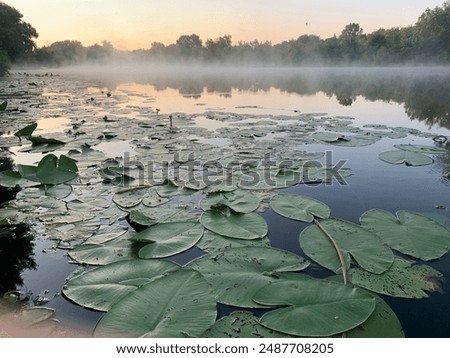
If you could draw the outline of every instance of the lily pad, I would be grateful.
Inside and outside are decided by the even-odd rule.
[[[228,207],[234,211],[240,213],[249,213],[256,210],[259,206],[260,202],[259,198],[255,195],[249,191],[238,189],[230,192],[209,193],[207,197],[200,202],[200,206],[204,211],[209,210],[217,206],[223,205]]]
[[[268,283],[276,281],[280,273],[294,271],[299,271],[308,267],[309,263],[302,258],[294,254],[289,252],[271,248],[259,247],[241,247],[226,250],[216,256],[210,255],[204,256],[191,262],[188,266],[202,273],[202,274],[212,286],[217,298],[218,302],[234,306],[255,308],[262,306],[251,299],[257,291]]]
[[[390,269],[382,274],[376,275],[358,268],[349,270],[349,277],[352,283],[356,285],[377,293],[383,294],[396,297],[411,298],[424,298],[428,297],[427,291],[429,292],[440,291],[440,282],[443,278],[442,274],[428,265],[415,265],[414,262],[397,257]]]
[[[124,298],[127,294],[148,283],[161,275],[179,269],[178,265],[169,261],[157,260],[127,260],[109,264],[75,276],[68,280],[62,292],[70,300],[82,306],[101,311],[107,311],[117,302]]]
[[[68,252],[68,254],[72,259],[81,264],[94,265],[105,265],[114,262],[132,259],[137,259],[139,250],[141,247],[140,245],[136,246],[131,241],[127,240],[126,235],[122,235],[122,236],[102,244],[82,244],[78,245]]]
[[[37,177],[42,184],[51,184],[55,185],[64,183],[69,181],[77,177],[78,169],[75,161],[72,159],[63,155],[58,158],[54,154],[49,154],[42,159],[38,164],[36,173]]]
[[[268,306],[285,306],[276,310],[268,312],[261,317],[260,322],[265,327],[284,333],[298,336],[319,337],[330,336],[350,330],[364,323],[370,316],[375,308],[375,299],[363,290],[351,286],[324,280],[307,280],[301,279],[296,282],[292,280],[280,281],[267,285],[254,294],[254,302]]]
[[[141,203],[142,200],[147,196],[149,191],[149,187],[143,186],[145,187],[138,187],[128,188],[120,190],[114,194],[113,199],[114,203],[116,203],[119,207],[126,208],[131,208],[136,206]]]
[[[200,337],[208,327],[214,323],[216,318],[216,307],[214,296],[208,283],[197,271],[183,269],[153,281],[133,291],[117,303],[101,318],[94,332],[94,337],[144,337],[175,338]]]
[[[181,222],[190,221],[198,221],[199,214],[191,210],[190,206],[181,206],[171,205],[169,206],[164,206],[152,208],[148,207],[141,207],[137,209],[130,211],[129,220],[133,223],[144,226],[152,226],[161,223]]]
[[[139,250],[139,258],[159,258],[171,256],[182,252],[194,246],[201,238],[203,234],[203,228],[199,223],[193,222],[178,222],[172,223],[158,224],[136,234],[130,238],[131,241],[143,243],[147,244]]]
[[[337,243],[343,255],[348,270],[350,266],[351,256],[364,269],[370,272],[378,274],[382,273],[389,269],[393,262],[394,258],[392,251],[377,238],[374,234],[355,224],[341,220],[335,219],[325,219],[320,222]],[[341,272],[341,265],[336,250],[330,240],[317,225],[312,225],[303,230],[300,236],[300,245],[306,255],[324,267],[329,269],[336,273]]]
[[[115,239],[121,236],[127,232],[128,228],[124,226],[116,224],[117,225],[103,225],[96,231],[94,235],[93,235],[86,240],[85,244],[103,244]]]
[[[38,182],[29,180],[23,177],[19,172],[10,170],[6,170],[1,172],[0,173],[0,185],[4,187],[14,187],[19,186],[23,188],[28,187],[36,186],[40,184]]]
[[[191,195],[197,192],[196,191],[196,190],[180,187],[175,184],[171,181],[169,180],[165,180],[162,184],[156,187],[156,190],[159,196],[163,198],[170,198],[175,196],[184,195]]]
[[[27,138],[31,136],[35,129],[37,128],[38,124],[35,122],[21,129],[14,133],[14,136],[16,136],[20,138],[23,137]]]
[[[4,102],[0,103],[0,112],[3,111],[5,111],[7,107],[8,102],[6,101],[2,101]]]
[[[65,198],[71,194],[72,192],[72,186],[67,184],[61,184],[57,185],[47,186],[44,187],[45,193],[45,195],[56,198],[61,199]]]
[[[383,152],[379,154],[379,159],[388,163],[397,165],[400,164],[404,164],[408,166],[421,166],[428,165],[433,163],[433,159],[419,152],[408,151],[404,150],[395,150]]]
[[[360,221],[362,226],[369,231],[373,233],[384,243],[393,249],[397,250],[404,254],[427,261],[439,258],[450,250],[450,233],[448,229],[439,223],[428,217],[409,211],[398,211],[395,216],[385,210],[374,209],[366,212],[362,215]]]
[[[316,217],[324,219],[329,217],[330,211],[329,207],[325,204],[317,200],[305,196],[286,194],[277,194],[272,200],[270,204],[271,208],[278,214],[288,218],[305,222],[312,222],[315,216]]]
[[[206,229],[200,241],[196,245],[196,246],[212,255],[216,255],[226,250],[233,248],[251,246],[257,246],[266,247],[270,246],[270,241],[266,238],[250,240],[245,240],[232,238],[223,236],[212,232]]]
[[[261,238],[267,236],[268,228],[266,221],[259,215],[252,213],[245,214],[241,213],[237,213],[226,207],[219,210],[208,210],[203,213],[200,219],[202,225],[209,230],[221,235],[229,237],[248,240]]]
[[[220,319],[203,334],[202,338],[287,338],[292,336],[268,329],[259,323],[259,319],[248,312],[244,312],[236,311],[238,312],[233,312],[228,316],[223,317]]]
[[[399,145],[394,145],[394,147],[401,150],[414,152],[430,154],[443,154],[447,153],[447,149],[441,147],[433,146],[419,145],[405,144],[401,144]]]

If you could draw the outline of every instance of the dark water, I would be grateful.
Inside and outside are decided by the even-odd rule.
[[[180,72],[172,71],[171,75],[148,74],[139,78],[119,73],[116,77],[90,77],[100,86],[105,86],[117,92],[136,91],[148,91],[147,95],[154,97],[154,108],[176,102],[181,108],[174,106],[173,111],[195,112],[210,107],[219,107],[224,110],[245,112],[289,115],[300,109],[304,112],[327,112],[331,115],[351,115],[359,125],[373,123],[391,126],[407,126],[449,136],[450,122],[450,71],[446,68],[428,69],[390,69],[383,72],[373,69],[368,71],[347,69],[334,72],[327,70],[295,71],[291,69],[275,72],[268,69],[233,73],[225,76],[213,70]],[[356,223],[365,211],[375,208],[383,209],[393,213],[399,210],[409,210],[437,216],[449,227],[450,215],[448,210],[437,209],[436,204],[450,208],[450,182],[442,176],[450,170],[450,155],[435,156],[433,165],[422,167],[395,166],[380,161],[377,156],[382,151],[393,149],[393,145],[407,143],[433,145],[431,139],[411,137],[397,140],[384,139],[368,147],[349,148],[314,145],[306,145],[302,148],[309,151],[331,150],[334,162],[344,159],[354,174],[345,179],[345,185],[337,182],[318,185],[298,185],[281,191],[309,196],[322,201],[330,207],[332,216]],[[31,301],[38,301],[41,296],[49,300],[44,306],[56,308],[56,317],[66,324],[84,327],[89,334],[102,314],[82,308],[67,301],[59,294],[66,278],[78,265],[68,264],[68,257],[63,249],[50,253],[42,253],[54,244],[44,240],[33,240],[25,226],[13,228],[15,234],[1,232],[0,249],[0,287],[3,292],[14,289],[28,292]],[[420,300],[383,297],[398,315],[407,337],[450,337],[450,254],[429,264],[444,274],[443,293],[432,293],[429,298]],[[275,247],[302,254],[298,241],[299,234],[308,225],[276,215],[268,208],[262,215],[268,223],[271,243]],[[173,258],[183,264],[200,254],[199,250],[192,250]],[[313,268],[305,272],[325,278],[330,273]],[[14,197],[14,192],[0,189],[2,202]],[[11,157],[4,155],[2,159],[3,170],[12,165]],[[218,314],[223,315],[235,309],[220,305]],[[133,106],[142,104],[137,99]]]

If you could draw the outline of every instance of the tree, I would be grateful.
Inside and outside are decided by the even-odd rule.
[[[358,23],[351,23],[346,25],[339,38],[341,42],[344,54],[348,60],[353,61],[361,58],[362,51],[363,30]]]
[[[178,48],[181,56],[180,60],[188,59],[199,59],[201,56],[203,48],[202,41],[198,35],[193,34],[191,35],[184,35],[180,36],[176,42]]]
[[[232,44],[231,35],[225,35],[214,40],[208,39],[205,44],[208,59],[217,60],[226,60],[231,53],[232,49]]]
[[[2,2],[0,2],[0,75],[3,75],[7,71],[9,61],[15,61],[32,52],[36,46],[33,39],[38,36],[37,31],[28,23],[22,21],[23,15],[14,8],[9,6]]]

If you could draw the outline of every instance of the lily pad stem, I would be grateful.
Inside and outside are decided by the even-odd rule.
[[[345,261],[341,251],[336,241],[320,222],[316,219],[314,217],[314,222],[319,228],[327,237],[332,243],[338,255],[341,265],[342,273],[344,284],[345,286],[348,283],[347,272]]]

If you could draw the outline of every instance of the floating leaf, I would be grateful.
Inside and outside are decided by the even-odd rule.
[[[433,163],[433,159],[419,152],[415,152],[402,150],[394,150],[392,151],[387,151],[379,154],[379,159],[388,163],[393,164],[405,164],[408,166],[419,166],[428,165]]]
[[[0,112],[3,111],[5,111],[7,107],[8,102],[7,101],[3,101],[0,105]]]
[[[16,136],[20,138],[22,137],[26,137],[26,138],[30,137],[38,125],[37,123],[33,123],[21,129],[14,133],[14,136]]]
[[[144,226],[151,226],[155,225],[159,223],[180,222],[191,221],[198,221],[199,214],[192,211],[190,207],[178,206],[166,206],[162,207],[151,208],[147,207],[142,207],[138,209],[130,211],[129,219],[131,223],[135,223]]]
[[[440,147],[433,146],[419,145],[405,144],[401,144],[399,145],[394,145],[394,147],[401,150],[414,152],[430,154],[443,154],[447,153],[447,149]]]
[[[379,275],[373,274],[358,268],[349,270],[349,277],[352,283],[356,285],[378,293],[396,297],[413,298],[424,298],[428,297],[427,292],[440,291],[440,286],[439,282],[443,277],[441,273],[429,266],[425,265],[414,265],[414,262],[396,257],[392,266],[389,270]]]
[[[223,317],[217,321],[203,334],[202,338],[287,338],[292,336],[268,329],[260,324],[258,319],[249,312],[241,312],[233,312],[228,316]]]
[[[63,155],[61,155],[59,159],[53,154],[49,154],[42,158],[37,167],[36,175],[39,180],[42,184],[51,184],[55,185],[67,182],[77,177],[78,168],[77,167],[76,162],[72,159]]]
[[[310,264],[302,258],[292,253],[272,248],[256,247],[240,247],[226,250],[216,256],[208,255],[195,260],[190,263],[189,267],[199,271],[210,282],[217,297],[218,302],[240,307],[260,307],[262,306],[252,300],[254,293],[267,284],[277,280],[280,273],[291,271],[299,271],[304,269]]]
[[[255,170],[249,170],[244,172],[239,181],[239,187],[250,190],[263,190],[283,188],[289,187],[298,184],[301,179],[301,174],[295,170],[281,168],[274,171],[272,168],[266,167],[262,167]]]
[[[366,321],[375,309],[375,299],[363,290],[351,286],[324,280],[309,280],[301,279],[296,281],[291,279],[272,283],[267,285],[254,294],[253,298],[257,303],[268,306],[286,306],[269,312],[261,316],[260,323],[267,328],[288,334],[299,336],[317,337],[330,336],[347,331],[360,325]]]
[[[103,244],[82,244],[69,251],[68,254],[72,259],[81,264],[94,265],[105,265],[114,262],[132,259],[137,259],[137,253],[141,246],[135,247],[132,242],[126,239],[124,235]]]
[[[270,246],[270,242],[267,238],[250,240],[244,240],[227,237],[205,230],[205,231],[201,239],[196,245],[196,246],[212,255],[215,255],[220,253],[231,248],[251,246],[258,246],[265,247]]]
[[[112,307],[100,320],[94,332],[94,337],[144,337],[175,338],[198,337],[202,335],[208,327],[212,325],[216,318],[216,306],[213,293],[205,279],[196,271],[183,269],[153,281],[132,292]]]
[[[450,233],[448,229],[439,223],[429,218],[410,211],[398,211],[395,216],[386,211],[377,209],[366,211],[361,217],[360,222],[363,227],[374,234],[390,247],[403,253],[426,261],[442,257],[450,248]]]
[[[207,197],[200,202],[200,206],[204,211],[209,210],[217,206],[223,205],[228,207],[234,211],[240,213],[249,213],[256,210],[259,206],[260,202],[259,198],[250,192],[242,189],[238,189],[231,192],[209,193]]]
[[[39,153],[44,153],[57,150],[65,146],[65,142],[56,139],[31,136],[27,138],[32,142],[31,146],[21,149],[20,152]]]
[[[0,185],[6,187],[14,187],[19,186],[23,188],[28,187],[39,185],[39,183],[34,181],[29,180],[23,177],[19,172],[10,170],[6,170],[1,172],[0,173]]]
[[[330,214],[330,210],[328,206],[317,200],[305,196],[286,194],[277,194],[272,200],[270,204],[271,208],[278,214],[288,218],[305,222],[313,222],[314,217],[323,218],[328,218]]]
[[[71,194],[72,192],[72,186],[71,186],[67,184],[60,184],[58,185],[44,186],[45,191],[45,195],[56,198],[61,199],[65,198]]]
[[[128,230],[127,226],[117,225],[102,225],[95,233],[95,234],[88,238],[85,244],[103,244],[115,239],[125,234]]]
[[[172,262],[160,260],[127,260],[109,264],[75,276],[68,280],[62,292],[69,299],[82,306],[101,311],[108,311],[114,304],[139,287],[150,282],[159,276],[171,271],[177,270],[179,266]]]
[[[82,200],[78,200],[78,199],[70,201],[67,205],[70,210],[82,212],[91,211],[100,211],[109,207],[111,203],[106,198],[93,196],[91,197],[83,197]]]
[[[191,195],[197,192],[196,191],[196,190],[184,188],[185,187],[179,187],[169,180],[165,180],[162,185],[156,186],[156,190],[159,196],[163,198],[169,198],[180,195]]]
[[[268,231],[268,227],[266,221],[259,215],[252,213],[245,214],[241,213],[237,213],[227,208],[220,210],[209,210],[203,213],[200,220],[203,226],[209,230],[224,236],[241,239],[245,239],[250,240],[265,237]]]
[[[172,223],[158,224],[136,234],[129,239],[133,241],[147,244],[139,250],[139,258],[159,258],[171,256],[182,252],[194,246],[201,238],[203,234],[203,228],[199,223],[193,222],[178,222]]]
[[[149,187],[134,187],[132,188],[128,188],[120,190],[115,193],[112,200],[119,206],[123,208],[131,208],[141,203],[143,197],[148,193]]]
[[[342,253],[348,269],[350,265],[350,254],[362,268],[373,273],[381,273],[387,270],[391,266],[394,259],[393,253],[386,245],[382,244],[376,236],[372,233],[355,224],[341,220],[333,219],[325,219],[320,222],[336,241]],[[300,236],[300,245],[306,255],[321,265],[338,274],[341,270],[341,264],[335,249],[333,245],[317,225],[312,225],[303,230]]]

